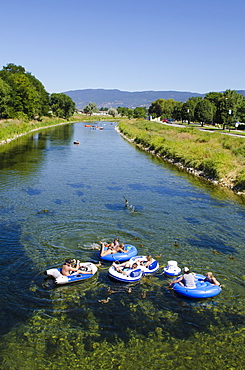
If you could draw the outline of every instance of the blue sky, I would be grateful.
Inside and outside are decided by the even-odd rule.
[[[241,0],[185,0],[86,0],[20,0],[1,3],[1,13],[0,32],[1,36],[0,59],[0,69],[9,63],[20,65],[39,79],[49,93],[91,88],[116,89],[128,91],[169,90],[199,92],[222,91],[228,89],[245,90],[245,45],[244,40],[245,32],[245,2]]]

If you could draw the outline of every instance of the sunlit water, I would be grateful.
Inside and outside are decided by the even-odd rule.
[[[149,346],[149,357],[152,346],[156,345],[161,354],[145,368],[160,369],[166,364],[170,370],[182,363],[183,368],[196,369],[201,338],[208,335],[212,338],[222,335],[230,337],[243,327],[245,311],[244,230],[245,206],[241,199],[224,189],[219,189],[188,175],[136,148],[125,140],[114,130],[115,123],[103,122],[103,130],[84,127],[84,123],[64,125],[21,138],[0,149],[0,216],[1,277],[0,324],[2,369],[58,369],[67,356],[67,347],[73,355],[78,369],[80,360],[77,344],[71,344],[69,335],[73,338],[76,332],[80,333],[83,346],[82,356],[96,353],[96,343],[103,343],[109,346],[119,342],[139,354],[132,344],[132,337],[151,342]],[[133,293],[127,293],[125,285],[111,281],[107,276],[108,265],[103,264],[96,276],[87,282],[54,288],[51,282],[45,279],[44,272],[47,268],[61,265],[65,258],[78,258],[83,261],[98,261],[96,246],[100,240],[111,241],[114,237],[136,246],[140,254],[151,254],[159,260],[161,268],[155,276],[144,278],[137,284],[131,286]],[[181,268],[186,266],[198,273],[213,272],[218,280],[225,286],[219,296],[205,300],[188,300],[176,295],[169,287],[170,279],[161,273],[168,260],[176,260]],[[169,342],[184,346],[188,341],[192,344],[187,348],[186,359],[177,350],[171,358]],[[120,369],[118,363],[107,363],[97,367],[103,369]],[[108,304],[103,305],[97,301],[108,297],[108,287],[114,291]],[[208,352],[199,369],[213,369],[204,362],[211,357]],[[80,368],[95,368],[87,361]],[[227,368],[240,368],[227,360]],[[22,366],[19,361],[25,361],[25,352],[30,360]],[[130,207],[125,208],[124,197],[128,199]],[[108,357],[115,360],[118,355],[111,353]],[[80,145],[73,145],[74,140],[79,140]],[[52,356],[52,366],[47,360]],[[36,360],[37,352],[40,358]]]

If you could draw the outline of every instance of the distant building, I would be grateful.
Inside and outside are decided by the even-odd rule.
[[[147,118],[151,121],[160,122],[161,122],[161,117],[157,117],[153,119],[151,115]]]

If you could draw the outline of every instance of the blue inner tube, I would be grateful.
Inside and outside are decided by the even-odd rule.
[[[91,278],[94,274],[90,273],[92,274],[80,274],[82,273],[78,274],[70,275],[68,278],[68,282],[74,282],[83,280]]]
[[[88,279],[94,276],[94,275],[97,271],[97,268],[95,272],[91,272],[91,274],[74,273],[70,275],[66,276],[67,280],[67,283],[70,283],[79,281],[83,280]],[[63,268],[59,268],[57,269],[61,274],[62,269]],[[59,283],[57,284],[61,284],[61,282],[57,282]],[[59,279],[57,280],[59,281]]]
[[[100,256],[100,252],[99,251],[98,256],[101,260],[109,262],[121,261],[122,262],[126,261],[133,257],[137,255],[137,250],[135,246],[129,244],[125,244],[124,248],[127,250],[127,253],[120,252],[112,254],[109,254],[103,257]],[[107,249],[106,247],[105,250]]]
[[[195,278],[196,288],[188,288],[177,283],[173,284],[173,290],[177,293],[186,297],[195,298],[208,298],[213,297],[219,294],[222,290],[220,286],[214,285],[208,282],[202,280],[205,279],[205,276],[199,274],[195,274]]]

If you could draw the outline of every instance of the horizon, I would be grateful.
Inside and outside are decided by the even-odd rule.
[[[63,91],[63,93],[67,92],[71,92],[85,90],[101,90],[114,91],[127,92],[131,93],[150,92],[172,92],[183,93],[198,94],[202,95],[207,94],[211,92],[215,92],[222,93],[227,90],[242,91],[244,91],[245,93],[245,89],[228,89],[221,91],[214,91],[214,90],[206,92],[200,93],[195,91],[191,91],[173,90],[145,90],[137,91],[121,90],[116,88],[112,89],[108,88],[84,88],[80,89],[75,89]]]

